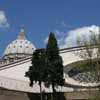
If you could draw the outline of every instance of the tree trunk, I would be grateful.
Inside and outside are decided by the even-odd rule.
[[[54,85],[52,82],[52,86],[53,94],[55,92]]]
[[[53,96],[52,94],[54,100],[55,97],[55,91],[56,93],[54,86],[55,88],[54,83],[52,83],[52,90],[53,94],[52,92]]]
[[[42,93],[42,89],[41,82],[39,82],[40,90],[40,100],[43,100]]]

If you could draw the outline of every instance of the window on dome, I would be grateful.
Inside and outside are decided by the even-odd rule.
[[[26,48],[29,48],[27,45]]]
[[[22,43],[22,41],[19,42]]]
[[[22,48],[22,45],[20,45],[20,48]]]
[[[14,48],[16,47],[15,45]]]
[[[9,61],[12,62],[15,60],[12,58],[10,58]]]

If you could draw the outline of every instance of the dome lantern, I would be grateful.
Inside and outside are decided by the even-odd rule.
[[[19,34],[18,39],[24,40],[25,39],[26,39],[25,35],[25,31],[24,27],[22,27]]]

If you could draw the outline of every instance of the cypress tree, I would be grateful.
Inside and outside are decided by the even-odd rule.
[[[48,42],[46,48],[46,57],[47,67],[46,65],[47,69],[47,80],[46,80],[49,85],[51,84],[52,86],[53,93],[57,91],[56,90],[55,87],[59,85],[63,86],[62,85],[64,84],[63,73],[63,62],[61,56],[59,54],[59,50],[58,46],[57,41],[53,33],[51,32],[49,36]]]

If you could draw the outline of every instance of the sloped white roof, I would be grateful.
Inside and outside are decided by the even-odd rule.
[[[0,87],[3,87],[8,89],[21,91],[32,92],[40,92],[40,90],[38,84],[34,84],[33,88],[29,87],[29,80],[26,76],[25,78],[25,72],[28,71],[29,67],[30,65],[31,67],[31,56],[30,58],[26,59],[28,58],[20,59],[22,60],[15,63],[10,64],[0,67]],[[63,64],[66,65],[67,65],[74,62],[82,60],[83,59],[79,58],[77,55],[76,56],[74,52],[73,54],[73,50],[70,49],[70,53],[69,51],[65,51],[63,50],[60,55],[62,56],[63,60]],[[66,84],[68,84],[72,86],[76,86],[91,87],[89,86],[93,87],[99,85],[96,83],[90,83],[80,82],[73,79],[69,77],[68,76],[65,72],[64,75],[64,76]],[[62,88],[60,87],[59,86],[58,91],[63,91],[68,92],[66,91],[71,91],[75,90],[73,88],[63,87]],[[47,92],[51,92],[52,91],[51,88],[48,88],[44,87],[44,84],[43,87],[43,91]]]
[[[31,59],[25,59],[27,60],[23,59],[25,60],[17,62],[16,63],[5,66],[0,68],[0,87],[6,88],[7,89],[21,91],[28,92],[39,93],[40,91],[40,89],[38,83],[35,83],[32,88],[31,86],[30,88],[29,84],[30,80],[29,82],[29,78],[25,77],[25,72],[28,71],[29,67],[30,65],[31,67]],[[73,91],[73,88],[64,87],[60,87],[60,85],[57,89],[57,91],[64,91],[62,92],[69,91]],[[52,92],[51,86],[50,88],[46,88],[43,83],[42,85],[42,91],[47,92]]]

